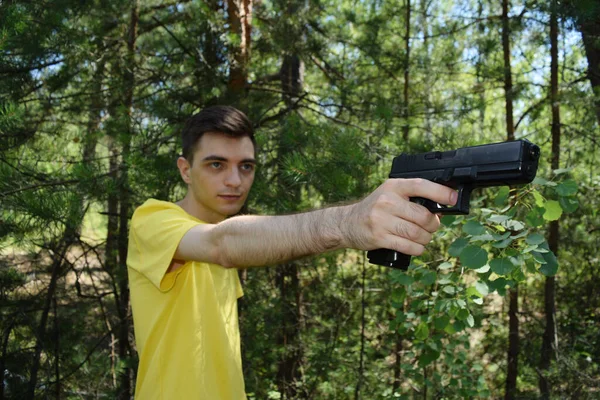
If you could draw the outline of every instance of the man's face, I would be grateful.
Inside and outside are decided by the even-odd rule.
[[[183,179],[187,183],[197,210],[203,221],[210,223],[217,223],[239,212],[246,200],[254,180],[255,170],[254,145],[249,137],[232,137],[219,133],[208,132],[204,134],[196,145],[192,166],[184,159],[186,167],[180,169]]]

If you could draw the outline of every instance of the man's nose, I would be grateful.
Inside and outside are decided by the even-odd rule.
[[[231,187],[237,187],[241,185],[241,177],[239,172],[237,168],[232,168],[227,175],[225,182],[226,186]]]

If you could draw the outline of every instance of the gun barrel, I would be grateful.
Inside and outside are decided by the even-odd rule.
[[[539,147],[526,140],[516,140],[518,141],[505,142],[468,147],[444,152],[436,151],[418,154],[402,154],[394,159],[390,178],[423,178],[452,187],[464,185],[475,187],[522,184],[531,182],[535,177],[537,170],[540,153]]]

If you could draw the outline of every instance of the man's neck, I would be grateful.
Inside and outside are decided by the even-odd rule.
[[[188,191],[188,194],[181,200],[175,203],[179,206],[185,211],[192,216],[202,221],[207,223],[216,224],[226,219],[215,213],[208,210],[196,201],[195,200],[192,195]]]

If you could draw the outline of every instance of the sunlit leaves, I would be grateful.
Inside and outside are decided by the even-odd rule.
[[[546,210],[543,216],[544,219],[548,221],[553,221],[557,220],[561,217],[562,213],[562,209],[558,201],[552,200],[546,202],[545,207]]]
[[[427,324],[423,322],[419,324],[415,330],[415,338],[419,340],[425,340],[429,335],[429,328]]]

